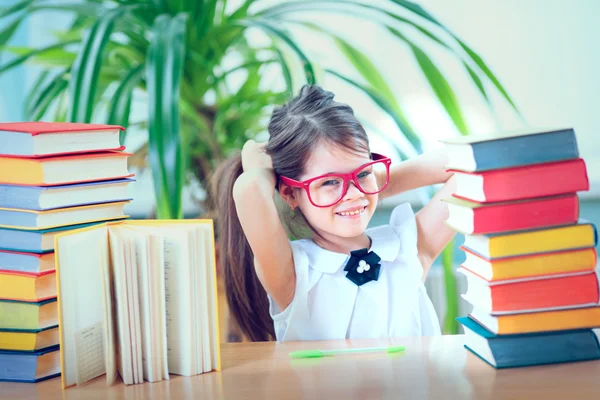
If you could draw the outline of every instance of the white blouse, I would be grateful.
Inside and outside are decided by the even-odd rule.
[[[347,278],[344,267],[351,256],[323,249],[308,238],[291,242],[296,273],[296,285],[294,298],[285,310],[281,311],[269,296],[270,312],[278,341],[316,340],[441,335],[439,321],[422,280],[423,270],[417,255],[417,229],[415,215],[410,205],[406,203],[398,206],[392,211],[389,224],[367,229],[366,233],[371,239],[371,248],[380,258],[381,266],[378,279],[358,286]]]

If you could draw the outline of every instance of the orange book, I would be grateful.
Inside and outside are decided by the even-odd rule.
[[[461,266],[490,282],[512,279],[574,273],[574,272],[594,271],[597,261],[597,252],[595,248],[578,249],[520,256],[496,258],[489,259],[478,254],[461,245],[460,249],[465,252],[466,258]]]
[[[0,271],[0,296],[2,299],[23,301],[38,302],[56,297],[57,296],[56,281],[56,274],[54,270],[38,273],[28,273],[9,271]]]
[[[107,152],[91,153],[74,155],[33,158],[26,158],[10,156],[0,156],[0,183],[7,184],[38,186],[47,186],[76,183],[109,180],[134,176],[135,175],[128,172],[127,159],[132,154],[118,151],[111,151]]]
[[[493,333],[500,335],[532,333],[563,330],[590,329],[600,327],[600,306],[583,307],[570,309],[514,314],[498,315],[492,315],[484,311],[474,308],[470,315],[488,330]]]
[[[462,267],[458,270],[467,277],[468,290],[462,297],[474,306],[483,311],[495,314],[537,311],[551,309],[569,308],[593,305],[599,303],[598,277],[595,272],[579,273],[559,276],[518,279],[490,282]]]

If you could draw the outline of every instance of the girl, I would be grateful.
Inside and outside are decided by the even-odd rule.
[[[306,86],[289,103],[274,110],[268,127],[270,138],[265,145],[248,140],[241,152],[220,167],[213,179],[219,204],[219,244],[230,311],[246,336],[252,341],[325,340],[333,339],[431,335],[440,334],[439,322],[423,283],[431,264],[455,234],[445,223],[447,208],[440,198],[449,196],[454,189],[454,180],[444,169],[446,160],[442,152],[426,155],[395,165],[384,155],[370,153],[368,136],[349,106],[334,101],[334,95],[316,86]],[[415,216],[409,204],[401,204],[394,209],[388,225],[366,229],[379,200],[414,188],[445,182],[444,187]],[[299,222],[310,228],[310,238],[289,240],[274,200],[275,191],[295,216],[286,225],[294,234]]]

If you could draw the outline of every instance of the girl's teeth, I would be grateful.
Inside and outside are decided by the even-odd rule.
[[[350,212],[344,212],[338,213],[343,216],[357,215],[361,213],[362,211],[362,209],[361,209]]]

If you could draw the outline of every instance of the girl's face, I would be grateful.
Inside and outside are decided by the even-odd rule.
[[[346,192],[337,203],[327,207],[316,207],[311,201],[321,204],[327,204],[327,199],[337,199],[336,192],[342,194],[342,185],[339,180],[325,178],[311,185],[311,200],[304,189],[295,188],[293,192],[292,206],[298,206],[310,224],[323,238],[330,240],[333,236],[349,238],[359,236],[363,234],[376,208],[379,194],[368,195],[360,191],[353,182],[349,182]],[[344,149],[331,146],[318,146],[307,163],[305,173],[298,180],[304,180],[330,173],[350,173],[371,161],[367,152],[361,155],[348,152]],[[367,175],[373,171],[365,170],[358,178],[368,179]]]

